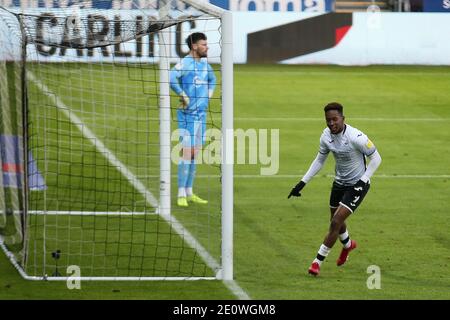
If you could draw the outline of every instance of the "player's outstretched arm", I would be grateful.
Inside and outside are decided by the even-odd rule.
[[[292,189],[289,195],[288,194],[288,199],[292,196],[298,197],[302,196],[300,192],[304,187],[308,181],[312,179],[321,169],[323,166],[327,158],[328,154],[324,154],[319,152],[316,157],[315,159],[310,166],[310,167],[307,172],[299,182]]]
[[[292,189],[289,195],[288,194],[288,199],[292,196],[298,197],[302,196],[301,195],[300,191],[303,189],[306,184],[302,181],[301,181],[295,185]]]

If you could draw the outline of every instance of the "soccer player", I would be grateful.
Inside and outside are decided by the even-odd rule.
[[[178,194],[177,205],[183,207],[187,207],[189,202],[201,204],[206,204],[208,201],[201,198],[193,193],[193,185],[196,172],[196,157],[205,142],[206,120],[206,114],[209,104],[209,100],[212,96],[216,85],[216,78],[211,66],[207,63],[207,55],[208,49],[207,38],[204,33],[193,33],[187,37],[186,42],[190,50],[189,54],[182,59],[170,72],[170,84],[171,88],[180,98],[181,105],[177,112],[177,118],[183,155],[178,166]]]
[[[330,198],[331,221],[328,233],[308,271],[312,275],[317,276],[320,271],[320,267],[338,238],[344,246],[337,261],[338,266],[343,265],[347,260],[349,253],[357,247],[357,243],[350,238],[345,221],[353,213],[362,202],[370,187],[370,178],[381,164],[381,157],[372,141],[361,131],[344,123],[343,106],[333,101],[324,107],[325,117],[327,126],[320,137],[320,145],[318,154],[308,170],[297,185],[293,188],[288,196],[301,197],[300,192],[305,186],[322,168],[330,151],[332,152],[336,162],[335,171],[335,177],[332,187]],[[366,168],[366,157],[369,162]]]

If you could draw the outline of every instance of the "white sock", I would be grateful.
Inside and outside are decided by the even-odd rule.
[[[321,265],[323,261],[320,260],[316,258],[313,260],[313,263],[318,263],[320,267],[320,265]]]
[[[185,188],[179,188],[178,191],[178,197],[186,197],[186,192]]]
[[[320,266],[324,260],[328,255],[331,250],[331,248],[329,248],[323,244],[322,244],[319,249],[317,257],[315,258],[313,262],[317,262],[319,265]]]
[[[351,242],[348,231],[347,229],[344,233],[340,234],[339,233],[339,238],[345,249],[346,247],[346,249],[350,248],[351,244]]]
[[[188,196],[192,196],[193,194],[193,188],[191,187],[189,187],[185,189],[186,191],[186,195]]]

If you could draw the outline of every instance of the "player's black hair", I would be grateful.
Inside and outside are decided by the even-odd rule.
[[[340,103],[334,102],[332,102],[328,104],[324,107],[325,114],[328,111],[332,110],[336,110],[342,117],[343,115],[343,107]]]
[[[200,32],[196,32],[189,35],[186,39],[186,43],[191,51],[192,49],[192,45],[196,43],[200,40],[207,40],[207,38],[205,34]]]

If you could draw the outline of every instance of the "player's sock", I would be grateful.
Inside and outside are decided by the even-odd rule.
[[[346,229],[344,233],[340,234],[339,235],[340,242],[343,244],[344,248],[348,249],[351,245],[350,237],[349,236],[348,230]]]
[[[189,164],[189,171],[186,184],[186,190],[187,196],[192,196],[193,193],[192,190],[193,185],[195,176],[196,174],[196,162],[195,160],[191,160]]]
[[[185,197],[187,196],[186,191],[186,189],[184,188],[179,188],[178,191],[178,197]]]
[[[178,168],[178,183],[179,191],[178,196],[181,197],[186,197],[186,195],[185,188],[187,183],[189,172],[190,162],[192,161],[183,159],[179,161]]]
[[[331,250],[331,248],[329,248],[323,244],[320,247],[317,255],[313,262],[317,262],[319,265],[320,266],[327,256]]]

